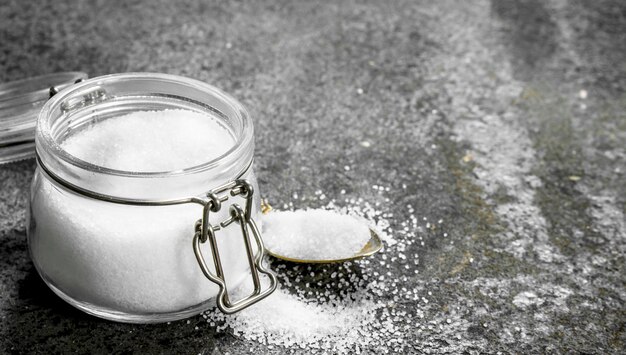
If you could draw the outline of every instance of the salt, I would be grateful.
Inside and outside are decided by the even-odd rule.
[[[338,353],[346,353],[356,345],[367,346],[376,331],[381,325],[377,323],[377,312],[382,306],[362,292],[350,299],[322,301],[308,300],[303,295],[293,295],[281,289],[277,289],[269,298],[243,311],[230,316],[214,312],[208,313],[207,317],[213,321],[223,322],[232,329],[233,334],[252,340],[288,347],[298,346],[302,348],[317,349],[332,349]]]
[[[171,171],[194,167],[225,154],[236,143],[229,131],[215,119],[208,119],[207,115],[187,110],[175,110],[149,111],[139,111],[100,122],[72,135],[63,142],[62,146],[68,153],[93,164],[113,169],[142,172]]]
[[[319,210],[307,210],[276,212],[269,213],[263,217],[263,236],[265,245],[272,253],[294,259],[309,260],[324,260],[348,258],[358,253],[367,243],[371,237],[370,229],[365,221],[346,215],[331,211],[318,209]]]
[[[198,265],[192,247],[195,221],[202,216],[202,206],[193,204],[158,206],[136,206],[107,203],[62,190],[48,179],[39,179],[32,197],[31,210],[37,216],[36,223],[46,229],[35,228],[31,240],[31,256],[40,271],[58,293],[104,312],[124,312],[132,314],[154,314],[175,312],[196,307],[206,308],[210,299],[217,293],[217,286],[205,278]],[[195,166],[220,157],[235,145],[234,138],[218,119],[208,115],[186,110],[166,110],[162,111],[140,111],[98,122],[75,132],[62,143],[62,147],[71,154],[90,163],[113,169],[143,172],[174,171]],[[233,229],[220,232],[220,251],[229,286],[236,286],[249,275],[242,239]],[[227,208],[213,217],[224,220],[227,216]],[[211,254],[207,243],[201,246],[204,256]]]

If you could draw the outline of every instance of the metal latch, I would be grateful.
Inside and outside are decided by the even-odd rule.
[[[195,234],[193,240],[193,247],[196,258],[204,275],[219,286],[216,302],[219,309],[226,314],[231,314],[239,311],[265,298],[275,290],[277,285],[277,278],[272,272],[264,268],[262,264],[265,249],[258,228],[251,216],[253,201],[253,187],[247,180],[239,179],[226,184],[212,190],[206,194],[207,200],[204,206],[202,219],[198,220],[195,225]],[[225,277],[217,244],[216,233],[234,223],[239,224],[244,241],[254,287],[254,291],[243,299],[233,302],[230,298],[225,281]],[[220,212],[222,203],[235,196],[242,196],[246,201],[244,208],[235,203],[230,206],[229,211],[230,217],[218,224],[210,224],[210,213]],[[209,241],[215,268],[215,273],[210,271],[201,252],[200,245]],[[269,287],[263,291],[259,273],[267,275],[270,282]],[[255,254],[251,240],[251,233],[258,248],[258,253]]]

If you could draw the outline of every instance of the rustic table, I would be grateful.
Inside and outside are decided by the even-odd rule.
[[[3,1],[0,5],[0,80],[7,81],[55,71],[87,71],[90,76],[129,71],[167,72],[202,79],[234,95],[254,114],[256,127],[256,164],[263,195],[278,208],[321,207],[330,201],[349,206],[351,199],[377,207],[394,230],[396,243],[367,263],[350,265],[362,275],[382,270],[402,299],[410,292],[410,300],[394,301],[392,292],[372,296],[386,307],[407,312],[393,321],[403,330],[399,342],[389,343],[384,337],[360,349],[370,353],[623,353],[626,339],[626,260],[626,3],[618,1],[390,1],[309,2],[305,1],[214,2],[193,0],[148,2]],[[57,298],[39,278],[28,256],[25,227],[29,183],[36,162],[29,160],[0,166],[0,353],[36,353],[286,353],[299,350],[267,346],[217,329],[200,316],[184,321],[155,325],[116,324],[83,314]],[[272,261],[272,266],[293,271],[294,265]],[[316,274],[324,275],[344,266],[328,266]],[[304,287],[309,281],[303,276],[293,287]]]

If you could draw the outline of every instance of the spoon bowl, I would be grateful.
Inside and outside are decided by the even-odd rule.
[[[265,245],[266,253],[276,258],[295,263],[321,264],[332,263],[340,263],[354,260],[370,256],[376,253],[382,249],[383,245],[382,239],[377,231],[369,227],[370,234],[370,238],[366,244],[357,252],[349,257],[330,259],[304,259],[292,257],[286,255],[282,255],[273,251]],[[273,210],[272,206],[265,199],[261,199],[261,211],[263,215],[266,215]]]
[[[349,257],[336,259],[313,259],[311,260],[294,258],[276,253],[266,247],[265,249],[268,254],[276,258],[295,263],[309,263],[314,264],[335,263],[339,263],[358,259],[372,255],[381,250],[383,243],[378,233],[374,230],[370,228],[370,239],[360,251]]]

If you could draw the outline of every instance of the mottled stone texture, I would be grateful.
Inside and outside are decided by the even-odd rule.
[[[626,4],[622,1],[375,1],[316,2],[302,1],[211,2],[205,1],[1,1],[0,5],[0,81],[56,71],[81,70],[93,76],[123,71],[152,71],[185,75],[204,80],[233,94],[249,108],[256,120],[256,166],[264,196],[277,205],[293,202],[296,207],[324,205],[314,192],[321,189],[328,198],[338,198],[342,189],[349,198],[361,198],[393,213],[396,226],[410,217],[404,206],[412,205],[419,220],[442,221],[440,232],[419,232],[425,244],[412,244],[410,252],[419,254],[420,265],[410,264],[408,289],[418,289],[430,302],[415,301],[402,307],[420,309],[424,317],[401,321],[411,325],[403,351],[413,353],[623,353],[626,340],[626,260]],[[0,352],[13,353],[242,353],[252,348],[262,353],[284,353],[287,349],[271,348],[218,333],[201,318],[161,325],[124,325],[98,320],[73,309],[51,293],[37,275],[29,259],[25,237],[25,211],[33,160],[0,166]],[[390,187],[383,197],[372,185]]]

